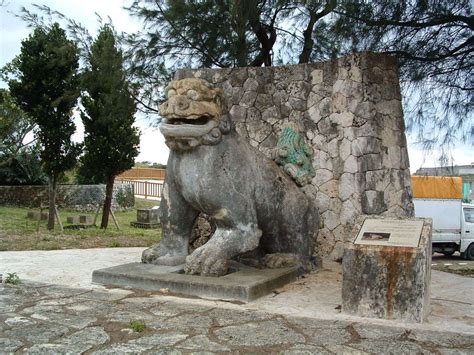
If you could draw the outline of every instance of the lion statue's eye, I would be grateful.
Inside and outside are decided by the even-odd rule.
[[[169,91],[168,89],[167,96],[169,98],[176,95],[177,94],[175,90],[174,89],[170,89]]]
[[[187,91],[187,96],[189,99],[197,101],[198,100],[198,96],[199,96],[197,92],[196,91],[191,89]]]

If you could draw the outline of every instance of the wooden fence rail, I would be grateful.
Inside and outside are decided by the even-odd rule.
[[[118,179],[131,180],[164,180],[166,175],[166,169],[146,168],[133,168],[124,172],[117,177]]]
[[[161,198],[163,190],[163,183],[143,181],[129,180],[121,179],[117,179],[117,183],[118,182],[125,184],[129,184],[133,185],[134,195],[138,195],[142,196],[146,199],[150,197]]]

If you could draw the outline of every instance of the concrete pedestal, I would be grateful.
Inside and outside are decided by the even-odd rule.
[[[249,302],[270,293],[274,290],[294,281],[298,275],[298,267],[292,267],[276,269],[257,269],[231,262],[231,273],[220,277],[209,277],[194,275],[185,275],[184,270],[184,265],[172,266],[167,266],[139,263],[131,263],[103,269],[95,270],[92,275],[92,282],[108,286],[114,286],[152,291],[160,291],[164,289],[174,294],[232,301]]]
[[[354,243],[366,218],[385,220],[382,216],[366,216],[359,219],[353,231],[352,242],[345,247],[343,261],[342,312],[350,314],[365,317],[388,319],[394,319],[412,322],[423,322],[428,314],[429,310],[431,267],[431,232],[432,224],[431,219],[404,218],[399,221],[423,221],[419,243],[413,247],[385,245],[362,245]]]
[[[137,209],[137,221],[133,222],[130,223],[132,227],[141,228],[157,228],[160,226],[159,217],[159,210],[157,209]]]
[[[137,209],[137,222],[144,223],[159,223],[159,210],[157,209]]]

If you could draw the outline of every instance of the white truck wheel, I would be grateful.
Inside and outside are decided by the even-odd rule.
[[[474,243],[471,243],[467,249],[466,250],[464,254],[466,259],[470,260],[474,260]]]

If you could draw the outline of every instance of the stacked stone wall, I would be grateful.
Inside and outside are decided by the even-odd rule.
[[[387,55],[371,53],[361,53],[326,62],[280,67],[239,68],[225,69],[181,70],[176,73],[176,79],[195,77],[204,79],[223,89],[226,96],[229,111],[237,132],[269,158],[283,128],[289,123],[297,129],[314,151],[312,163],[316,174],[311,183],[302,188],[306,194],[318,202],[322,222],[315,253],[338,260],[342,257],[343,247],[358,216],[364,214],[403,216],[413,216],[413,211],[409,165],[397,66],[395,59]]]
[[[83,211],[91,211],[96,209],[99,204],[102,204],[105,197],[105,185],[59,185],[58,188],[56,202],[59,207]],[[47,204],[48,198],[48,186],[0,186],[0,205],[9,205],[25,207],[38,207],[42,204]],[[115,184],[113,194],[112,207],[116,209],[134,207],[134,202],[133,185],[125,184]]]

